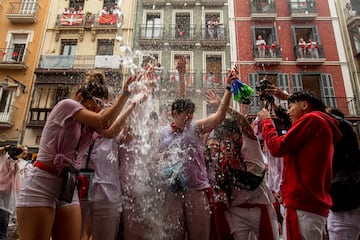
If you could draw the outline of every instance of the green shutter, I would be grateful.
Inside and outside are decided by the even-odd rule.
[[[293,74],[291,75],[292,81],[292,91],[293,89],[292,93],[299,92],[299,91],[303,91],[303,86],[301,76],[299,73],[295,73],[297,74]]]
[[[337,108],[337,107],[334,90],[332,78],[331,74],[321,74],[320,77],[320,85],[322,97],[325,104],[325,105],[333,108]]]

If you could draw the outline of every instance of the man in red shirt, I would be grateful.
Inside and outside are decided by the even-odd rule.
[[[337,141],[341,138],[341,134],[337,127],[338,122],[324,112],[325,106],[321,100],[313,93],[305,91],[295,93],[288,98],[288,114],[293,125],[286,134],[279,137],[271,119],[270,113],[266,109],[262,109],[257,115],[261,120],[263,136],[270,151],[274,157],[284,157],[284,170],[281,191],[286,212],[286,227],[287,239],[295,240],[306,239],[322,239],[322,235],[325,229],[325,224],[332,202],[329,192],[332,178],[332,163],[334,147],[333,142]]]

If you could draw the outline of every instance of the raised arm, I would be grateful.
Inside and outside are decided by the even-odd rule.
[[[231,84],[237,77],[238,71],[236,67],[234,70],[229,70],[229,73],[227,79],[227,84],[225,92],[221,101],[215,114],[210,115],[206,118],[198,120],[196,123],[198,131],[203,134],[207,132],[209,132],[218,126],[224,119],[230,103],[232,94],[230,90],[231,90]]]
[[[179,97],[185,97],[186,93],[185,84],[185,80],[186,64],[186,60],[185,56],[181,56],[181,57],[178,63],[176,68],[178,72],[179,76]]]
[[[111,107],[102,113],[97,113],[89,110],[85,108],[81,110],[74,114],[74,118],[80,122],[89,126],[97,130],[109,128],[115,120],[123,108],[128,99],[130,92],[128,91],[128,87],[134,80],[136,81],[143,76],[139,74],[137,77],[131,76],[125,83],[123,88],[123,92]]]
[[[241,132],[248,137],[254,140],[258,139],[255,135],[250,123],[247,120],[244,115],[243,115],[239,112],[229,107],[227,111],[227,113],[233,117],[238,123],[240,127]],[[206,97],[208,104],[215,106],[219,105],[221,101],[219,97],[214,90],[209,90],[206,95]]]

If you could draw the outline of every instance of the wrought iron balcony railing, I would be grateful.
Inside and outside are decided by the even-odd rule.
[[[68,55],[41,55],[40,57],[39,68],[42,69],[94,69],[92,68],[120,69],[121,57],[114,55],[78,55],[74,56]]]
[[[261,61],[261,59],[267,59],[264,61],[269,61],[279,59],[281,60],[282,57],[281,46],[276,44],[277,43],[272,43],[274,44],[270,44],[259,46],[254,45],[253,47],[254,49],[253,54],[254,52],[254,57],[256,61]]]
[[[308,20],[315,19],[317,16],[317,11],[316,4],[315,0],[289,0],[288,5],[289,11],[292,18],[296,20]]]
[[[325,54],[322,45],[318,45],[310,47],[309,48],[307,44],[306,46],[295,45],[294,48],[294,53],[296,57],[296,60],[298,64],[310,64],[314,65],[321,64],[325,62]]]
[[[139,40],[163,40],[164,38],[164,26],[163,24],[160,24],[151,26],[145,25],[140,25],[139,30]]]
[[[9,128],[11,128],[14,124],[15,118],[17,115],[18,108],[12,105],[8,108],[8,111],[0,112],[0,127]]]
[[[26,48],[22,47],[15,47],[13,48],[0,48],[0,69],[27,69],[26,61],[25,61],[27,56],[29,55],[29,51]]]
[[[39,8],[39,3],[36,1],[21,1],[19,2],[10,2],[9,8],[7,13],[6,15],[9,20],[13,23],[36,23],[37,21],[37,16]]]

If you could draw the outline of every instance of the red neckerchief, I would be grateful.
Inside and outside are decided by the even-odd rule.
[[[181,133],[184,131],[183,129],[179,128],[175,125],[175,122],[171,122],[171,124],[170,125],[172,129],[174,134]]]

